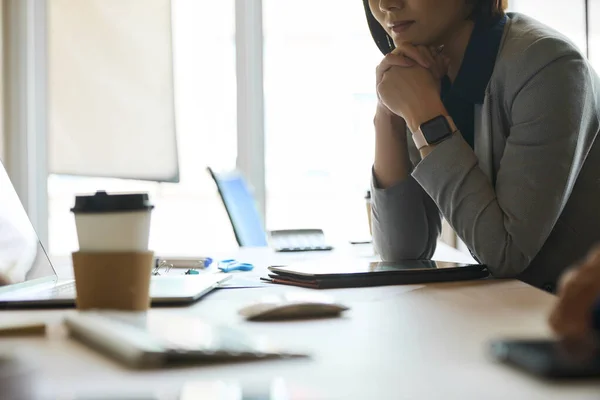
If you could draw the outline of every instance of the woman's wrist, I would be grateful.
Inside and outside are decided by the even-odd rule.
[[[406,130],[406,123],[403,118],[395,114],[388,109],[383,105],[380,102],[377,106],[377,108],[374,119],[374,123],[376,127],[381,124],[390,126],[395,130]]]
[[[416,132],[420,127],[424,123],[432,119],[441,115],[449,115],[443,104],[441,99],[436,99],[429,102],[425,105],[417,108],[406,115],[406,122],[411,132]]]
[[[410,170],[410,163],[407,148],[406,124],[404,119],[390,112],[386,109],[379,109],[383,105],[379,105],[374,119],[375,135],[375,156],[373,169],[379,188],[386,189],[407,178]]]

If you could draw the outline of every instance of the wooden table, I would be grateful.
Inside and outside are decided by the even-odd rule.
[[[600,382],[547,383],[493,362],[487,355],[487,344],[492,339],[500,337],[544,337],[550,335],[545,321],[555,299],[551,295],[516,281],[482,281],[456,283],[331,290],[327,292],[352,308],[342,318],[308,321],[257,323],[245,322],[237,313],[238,309],[268,292],[291,290],[307,290],[274,285],[267,288],[229,289],[217,290],[189,308],[155,309],[151,313],[188,312],[214,322],[236,325],[255,333],[267,335],[285,345],[307,350],[312,356],[306,359],[251,362],[168,369],[159,371],[138,371],[130,370],[66,337],[60,323],[63,315],[74,310],[20,311],[1,312],[2,320],[40,318],[53,325],[47,338],[13,339],[0,341],[0,351],[19,349],[37,361],[39,373],[39,389],[51,398],[74,391],[85,393],[101,393],[108,388],[130,393],[153,391],[173,400],[183,384],[196,381],[210,382],[214,380],[237,382],[248,387],[280,378],[299,393],[296,398],[359,399],[599,399]],[[259,276],[267,265],[274,263],[283,264],[303,257],[321,257],[325,254],[276,254],[267,249],[244,249],[237,254],[238,259],[255,263],[257,270],[251,273]],[[327,256],[335,258],[349,255],[367,257],[372,256],[368,247],[347,247]],[[441,244],[436,256],[457,261],[469,261],[469,257]]]

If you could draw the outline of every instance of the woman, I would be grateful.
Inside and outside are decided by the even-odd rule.
[[[377,90],[379,101],[375,117],[376,149],[373,169],[372,212],[374,244],[384,260],[432,257],[441,227],[441,216],[445,217],[476,258],[497,277],[517,277],[528,283],[552,292],[561,273],[600,239],[600,146],[596,138],[599,128],[599,79],[585,58],[571,42],[555,31],[524,15],[504,12],[505,7],[500,0],[363,0],[371,32],[378,46],[386,56],[377,69]]]

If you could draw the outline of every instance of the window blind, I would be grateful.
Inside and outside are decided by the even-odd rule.
[[[49,31],[48,42],[49,79],[48,118],[49,172],[59,174],[120,178],[159,181],[178,181],[178,160],[175,123],[170,0],[48,0]]]

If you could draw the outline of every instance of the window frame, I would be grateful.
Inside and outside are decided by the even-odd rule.
[[[255,200],[261,216],[263,226],[266,226],[265,140],[264,109],[263,27],[263,11],[262,0],[235,0],[236,40],[237,104],[237,155],[236,166],[252,187]]]
[[[43,245],[48,246],[48,199],[47,180],[48,176],[47,157],[47,37],[48,33],[47,14],[47,0],[3,0],[2,6],[4,79],[3,86],[4,114],[5,166],[15,188]]]

